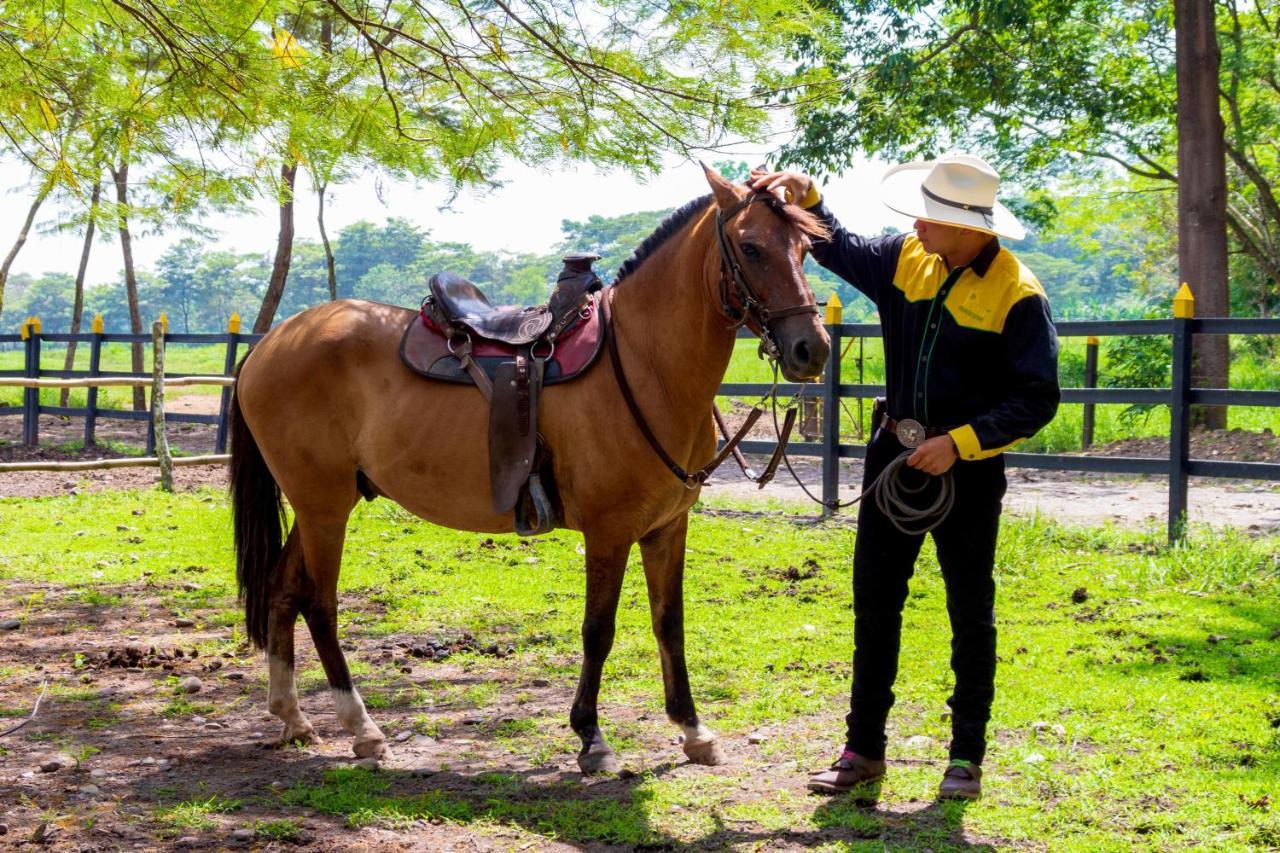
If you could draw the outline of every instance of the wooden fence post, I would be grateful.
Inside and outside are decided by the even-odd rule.
[[[103,331],[103,319],[101,313],[97,313],[93,318],[91,328],[92,333],[90,355],[88,370],[89,377],[96,378],[102,374],[100,368]],[[96,442],[96,425],[98,406],[98,396],[99,390],[96,385],[88,389],[86,406],[87,410],[85,425],[84,442],[86,448],[94,446]]]
[[[22,326],[21,335],[25,342],[25,352],[24,375],[29,378],[38,378],[40,374],[40,349],[41,325],[38,316],[31,316]],[[38,445],[39,427],[39,388],[29,388],[24,390],[23,401],[23,441],[26,446],[33,447]]]
[[[1168,538],[1170,545],[1182,540],[1186,534],[1190,419],[1190,398],[1192,351],[1192,338],[1191,327],[1194,316],[1194,297],[1188,285],[1184,281],[1173,301],[1172,372],[1170,405],[1171,425],[1170,429]]]
[[[1097,378],[1099,343],[1099,338],[1090,335],[1087,339],[1084,382],[1084,387],[1088,389],[1097,389]],[[1082,449],[1090,448],[1094,439],[1095,415],[1095,403],[1086,401],[1083,405],[1082,441]]]
[[[164,401],[165,343],[165,323],[158,319],[152,326],[153,361],[151,423],[160,472],[160,488],[167,492],[173,492],[173,464],[165,429]]]
[[[224,362],[224,375],[229,376],[234,374],[237,360],[241,323],[238,313],[233,313],[228,323],[226,351]],[[231,395],[231,387],[223,387],[221,394],[219,414],[215,443],[215,453],[221,454],[226,452],[229,407]]]
[[[822,479],[823,517],[828,517],[835,513],[839,495],[840,467],[839,455],[840,435],[840,391],[842,345],[841,340],[842,306],[837,294],[833,292],[826,306],[824,319],[830,339],[830,351],[822,388],[823,439],[822,446]]]

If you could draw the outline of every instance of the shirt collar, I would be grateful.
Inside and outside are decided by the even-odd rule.
[[[990,240],[968,265],[980,278],[985,276],[1000,250],[999,238],[993,236]]]

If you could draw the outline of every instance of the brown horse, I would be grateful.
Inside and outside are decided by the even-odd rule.
[[[337,715],[360,757],[383,757],[387,742],[354,688],[337,636],[337,588],[346,524],[364,484],[432,523],[475,532],[511,532],[514,518],[491,507],[487,436],[488,404],[476,388],[423,380],[400,363],[397,344],[414,313],[410,309],[345,299],[317,306],[288,319],[266,335],[241,364],[232,409],[232,483],[238,574],[250,638],[268,653],[270,711],[285,722],[281,743],[317,741],[315,730],[300,709],[294,681],[294,627],[299,612],[306,621],[335,699]],[[713,194],[686,205],[667,219],[622,267],[611,294],[613,327],[623,368],[643,416],[668,454],[690,471],[711,459],[717,444],[709,411],[733,350],[735,333],[725,314],[753,305],[751,330],[771,334],[785,375],[797,381],[820,373],[830,346],[801,267],[810,236],[824,233],[812,214],[767,196],[743,205],[748,192],[707,171]],[[584,533],[587,605],[582,630],[584,657],[570,719],[583,744],[578,763],[586,773],[616,770],[617,761],[598,727],[597,698],[602,668],[613,643],[616,611],[629,550],[639,541],[663,674],[666,712],[684,730],[684,751],[695,763],[716,764],[724,758],[713,733],[699,722],[688,681],[684,650],[682,587],[688,510],[699,495],[664,466],[628,411],[610,360],[602,357],[582,378],[545,389],[540,405],[540,430],[551,450],[565,526]],[[753,289],[724,288],[727,271],[717,244],[717,211],[734,209],[723,227],[728,251]],[[284,539],[283,494],[294,511],[294,525]],[[793,309],[770,321],[768,311],[786,306]]]

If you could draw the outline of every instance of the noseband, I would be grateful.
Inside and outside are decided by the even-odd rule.
[[[728,238],[726,227],[730,221],[756,201],[760,201],[774,210],[774,197],[768,194],[754,191],[726,211],[717,211],[716,232],[721,261],[720,295],[721,311],[730,322],[731,328],[736,329],[752,320],[759,328],[762,352],[774,361],[779,361],[781,354],[769,324],[773,320],[801,314],[819,314],[820,310],[815,301],[779,308],[769,308],[744,273],[736,248]],[[738,304],[734,304],[735,296]]]

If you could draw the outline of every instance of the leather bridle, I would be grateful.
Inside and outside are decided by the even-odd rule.
[[[781,360],[781,354],[769,323],[773,320],[801,314],[819,314],[820,310],[815,301],[775,309],[769,308],[743,271],[736,248],[726,233],[728,223],[755,202],[760,201],[770,207],[780,202],[769,193],[753,191],[727,210],[718,210],[716,217],[716,233],[721,262],[721,276],[719,284],[721,311],[730,322],[730,327],[736,329],[752,320],[758,328],[762,351],[773,361]]]
[[[796,408],[790,408],[778,436],[774,453],[762,474],[756,476],[748,466],[738,447],[765,410],[761,404],[755,405],[733,437],[729,436],[713,400],[712,407],[716,422],[726,441],[711,461],[697,471],[687,472],[664,449],[641,412],[624,372],[617,341],[616,319],[612,311],[613,288],[609,288],[600,298],[604,331],[614,374],[625,402],[637,426],[652,449],[672,474],[688,488],[697,488],[732,454],[746,476],[762,488],[772,480],[783,457],[796,417]],[[776,366],[781,354],[769,325],[770,321],[796,315],[821,313],[815,301],[776,309],[769,308],[744,274],[737,252],[725,231],[726,224],[757,200],[771,206],[776,198],[766,193],[752,192],[726,211],[717,211],[716,232],[721,261],[720,295],[722,312],[735,330],[751,320],[758,327],[762,353]]]

